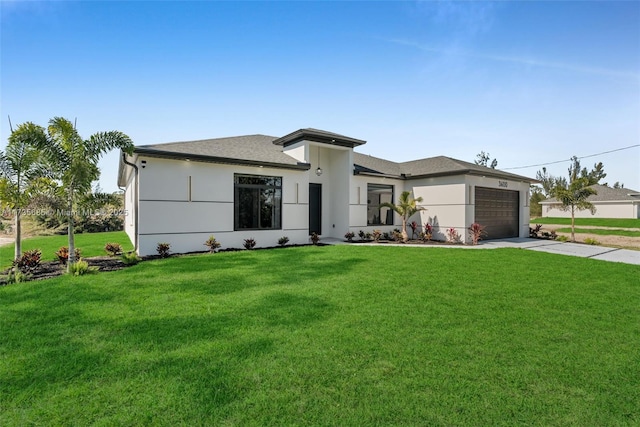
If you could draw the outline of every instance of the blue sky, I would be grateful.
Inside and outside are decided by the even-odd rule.
[[[126,132],[137,145],[260,133],[278,137],[305,126],[319,128],[369,141],[358,151],[396,161],[444,155],[472,162],[481,150],[498,159],[500,169],[553,162],[640,144],[640,2],[346,2],[41,2],[1,1],[0,149],[4,148],[9,134],[7,114],[15,125],[29,120],[44,125],[55,115],[75,119],[82,137],[106,129]],[[640,147],[636,147],[582,160],[585,167],[602,160],[610,185],[619,180],[629,188],[640,190]],[[101,187],[107,191],[116,191],[117,156],[114,152],[101,161]],[[567,162],[547,166],[552,174],[566,175]],[[510,171],[533,177],[540,166]]]

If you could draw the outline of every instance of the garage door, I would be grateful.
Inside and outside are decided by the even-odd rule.
[[[475,221],[484,226],[487,233],[486,239],[510,238],[519,236],[519,192],[492,188],[476,187],[475,192]]]

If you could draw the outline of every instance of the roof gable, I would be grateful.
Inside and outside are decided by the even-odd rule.
[[[309,141],[352,148],[366,143],[366,141],[357,139],[326,131],[312,128],[303,128],[275,140],[273,143],[277,145],[286,146],[305,140]]]

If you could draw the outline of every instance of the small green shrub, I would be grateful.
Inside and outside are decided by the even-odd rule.
[[[80,276],[88,274],[94,274],[99,271],[99,267],[95,266],[89,266],[88,262],[83,260],[79,260],[69,266],[68,274],[75,276]]]
[[[354,237],[355,237],[355,233],[353,232],[348,232],[344,234],[345,239],[349,242],[352,242]]]
[[[122,253],[122,248],[120,244],[118,243],[106,243],[105,246],[105,251],[111,256],[115,256],[121,253]]]
[[[63,246],[59,248],[59,249],[55,254],[61,264],[66,265],[68,261],[69,255],[69,251],[68,247],[64,246]],[[80,249],[76,248],[74,252],[75,252],[75,259],[78,260],[81,258],[81,254]]]
[[[566,242],[570,239],[567,236],[561,235],[557,237],[557,240],[561,242]]]
[[[289,242],[289,238],[286,236],[284,236],[278,239],[278,245],[283,246],[284,246]]]
[[[125,265],[136,265],[140,260],[140,259],[135,252],[129,252],[121,254],[121,258],[122,260]]]
[[[32,276],[29,274],[24,273],[20,271],[15,271],[11,270],[7,278],[7,284],[13,284],[22,283],[30,281]]]
[[[33,273],[37,271],[40,267],[41,261],[41,251],[38,249],[34,249],[32,250],[24,251],[22,255],[13,262],[13,265],[19,269],[21,273],[28,274]]]
[[[249,250],[253,249],[256,245],[256,243],[255,239],[251,238],[247,239],[244,239],[244,241],[243,245],[245,249]]]
[[[600,245],[600,242],[594,238],[585,238],[584,241],[585,244],[594,245]]]
[[[221,247],[221,243],[217,241],[214,235],[211,235],[204,244],[205,246],[209,247],[209,252],[211,253],[215,253],[215,251]]]
[[[160,257],[165,258],[169,256],[170,250],[170,243],[163,242],[157,244],[157,249],[156,247],[157,252]]]
[[[366,235],[364,231],[362,230],[361,229],[358,233],[358,235],[360,238],[360,240],[366,240]]]

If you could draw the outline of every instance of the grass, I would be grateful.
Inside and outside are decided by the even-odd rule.
[[[640,310],[640,267],[515,249],[477,250],[434,248],[338,246],[233,252],[149,261],[126,270],[87,277],[67,277],[0,288],[0,425],[351,425],[638,425],[640,421]]]
[[[92,233],[75,234],[75,241],[76,247],[80,249],[82,256],[87,257],[107,255],[104,249],[105,243],[112,242],[120,243],[124,251],[129,251],[134,249],[128,237],[124,231],[118,231],[116,232]],[[43,261],[56,260],[55,252],[62,246],[68,246],[68,239],[66,235],[56,235],[54,236],[43,236],[30,238],[22,240],[22,250],[40,249],[42,252],[42,257]],[[14,256],[14,244],[0,247],[0,271],[10,267]]]
[[[640,219],[620,219],[614,218],[610,219],[604,218],[575,218],[575,226],[598,226],[616,228],[636,228],[640,229]],[[531,224],[543,224],[566,225],[571,225],[571,218],[560,218],[540,217],[531,219]]]
[[[581,233],[586,234],[584,233],[599,235],[612,235],[630,237],[640,237],[640,231],[634,231],[615,229],[586,228],[576,228],[574,232],[578,234]],[[562,228],[555,230],[558,232],[567,233],[571,233],[571,227],[567,228]]]

